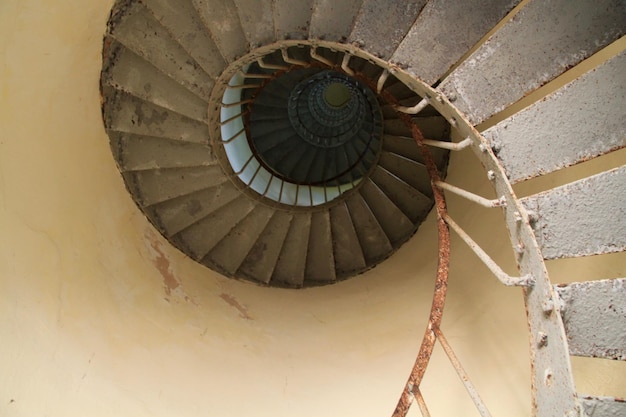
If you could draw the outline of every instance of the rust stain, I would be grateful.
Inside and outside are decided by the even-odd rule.
[[[239,316],[244,319],[249,320],[254,320],[248,313],[247,308],[243,306],[238,302],[236,298],[231,295],[224,293],[220,294],[220,298],[233,307],[239,312]]]
[[[151,232],[146,233],[146,237],[155,253],[152,258],[152,262],[163,277],[164,288],[167,296],[170,296],[173,291],[180,287],[180,282],[174,274],[171,268],[171,264],[168,258],[164,252],[162,244],[154,234]]]

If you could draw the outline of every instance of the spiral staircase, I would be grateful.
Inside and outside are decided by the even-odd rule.
[[[193,259],[225,275],[263,285],[296,288],[328,284],[360,274],[386,259],[413,235],[434,206],[439,220],[440,266],[430,319],[418,357],[393,415],[405,415],[414,399],[425,416],[430,414],[418,388],[436,341],[442,344],[483,416],[489,414],[439,328],[445,295],[450,229],[459,235],[505,286],[522,286],[528,314],[534,412],[540,416],[564,415],[614,416],[626,414],[624,400],[577,395],[568,355],[626,360],[626,298],[623,279],[582,282],[565,286],[552,286],[543,260],[612,253],[626,250],[626,167],[620,167],[518,199],[512,186],[618,150],[626,145],[626,52],[621,52],[525,108],[516,108],[514,104],[620,38],[626,30],[626,4],[622,1],[418,1],[414,2],[254,0],[119,0],[113,8],[104,42],[101,84],[103,116],[113,153],[130,194],[147,217],[171,243]],[[507,275],[446,212],[445,193],[455,194],[504,215],[521,276]],[[498,198],[491,200],[444,182],[450,152],[464,152],[480,160]]]

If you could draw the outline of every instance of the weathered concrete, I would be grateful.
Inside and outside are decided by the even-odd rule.
[[[110,87],[105,87],[102,94],[106,98],[103,105],[105,112],[105,127],[109,130],[170,139],[201,144],[207,144],[209,135],[207,125],[167,109],[142,100],[136,97]]]
[[[276,40],[289,39],[306,39],[308,36],[312,12],[313,12],[314,0],[274,0],[274,24]]]
[[[211,33],[211,37],[215,42],[222,55],[229,63],[248,52],[248,43],[243,31],[235,4],[233,0],[192,0],[195,7],[203,21],[207,30]]]
[[[618,417],[626,415],[626,400],[613,397],[607,397],[588,396],[580,398],[582,405],[587,417]]]
[[[427,196],[403,181],[388,171],[378,166],[373,171],[370,178],[394,203],[411,221],[416,222],[426,217],[432,206],[432,199]]]
[[[116,24],[111,25],[109,35],[128,48],[149,62],[188,89],[203,98],[208,102],[213,84],[213,80],[191,56],[182,48],[180,43],[174,40],[168,32],[141,3],[134,1],[126,13],[121,14]]]
[[[332,233],[329,210],[323,210],[312,213],[307,253],[305,273],[305,280],[317,282],[333,282],[336,278],[336,274],[332,238]]]
[[[346,276],[350,276],[364,269],[367,265],[351,216],[350,211],[345,202],[343,202],[330,208],[332,238],[335,267],[338,277]]]
[[[210,35],[191,0],[142,0],[156,18],[168,31],[173,39],[181,45],[210,76],[217,77],[226,66],[226,61]]]
[[[353,193],[346,201],[357,234],[364,257],[369,264],[379,262],[385,258],[391,253],[393,249],[384,231],[376,218],[361,195],[357,193]]]
[[[570,353],[574,355],[621,360],[626,360],[626,278],[583,282],[556,286],[555,288],[563,304],[561,311],[566,332]]]
[[[239,16],[240,23],[251,49],[274,42],[276,39],[274,27],[273,0],[234,0]]]
[[[304,282],[308,245],[309,238],[311,227],[311,213],[294,213],[291,223],[278,258],[277,263],[273,272],[272,279],[279,283],[294,287],[301,287]]]
[[[563,258],[624,251],[626,246],[626,166],[575,182],[521,200],[526,208],[536,213],[538,217],[534,229],[545,259]]]
[[[626,50],[603,65],[573,81],[549,96],[487,130],[483,134],[491,143],[507,172],[507,176],[513,183],[544,174],[575,164],[626,146]]]
[[[346,41],[352,30],[354,22],[363,0],[317,0],[312,14],[309,34],[309,38],[313,39],[317,38],[331,41],[344,42]]]
[[[536,0],[530,2],[451,74],[439,87],[447,96],[456,100],[455,104],[474,124],[478,124],[521,98],[626,33],[626,5],[623,0],[578,1],[560,0],[547,2]]]
[[[388,59],[394,52],[415,21],[420,12],[426,3],[426,0],[419,0],[415,1],[393,0],[382,2],[378,0],[363,0],[360,11],[356,17],[352,32],[348,38],[349,42],[356,43],[367,51],[382,58]]]
[[[106,84],[130,94],[143,100],[201,122],[206,122],[208,117],[207,112],[208,102],[186,89],[148,62],[128,49],[116,42],[110,42],[111,52],[111,61],[107,62],[107,70],[103,73],[102,80]]]
[[[256,205],[254,209],[248,215],[235,225],[232,229],[211,251],[206,257],[206,260],[229,276],[234,275],[238,270],[271,218],[275,210],[263,205]]]
[[[433,84],[446,72],[497,23],[502,19],[518,4],[520,0],[466,0],[462,1],[454,0],[431,0],[425,6],[412,27],[391,57],[391,61],[401,66],[406,67],[408,72],[429,84]],[[451,25],[458,30],[449,30]]]

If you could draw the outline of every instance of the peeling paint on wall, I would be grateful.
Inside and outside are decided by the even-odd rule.
[[[220,294],[220,298],[233,307],[239,312],[239,316],[244,319],[249,320],[253,320],[253,318],[249,315],[246,307],[241,305],[236,298],[231,295],[224,293]]]

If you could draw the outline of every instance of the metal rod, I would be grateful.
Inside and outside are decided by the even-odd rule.
[[[349,62],[352,56],[348,53],[345,53],[342,62],[341,67],[343,71],[347,74],[351,76],[355,76],[355,72],[350,68],[349,67]]]
[[[442,181],[435,181],[434,185],[445,190],[447,190],[468,200],[478,204],[484,207],[490,208],[501,207],[506,207],[506,201],[505,197],[501,197],[497,199],[490,200],[478,195]]]
[[[452,220],[448,214],[443,214],[443,219],[462,239],[474,252],[478,257],[496,277],[500,282],[507,286],[521,286],[528,287],[534,285],[534,278],[532,275],[528,274],[521,277],[513,277],[504,272],[480,246],[457,224]]]
[[[226,108],[231,108],[236,106],[253,102],[253,100],[251,99],[241,101],[232,103],[221,103],[221,107]]]
[[[254,157],[252,154],[247,161],[240,170],[234,173],[235,175],[239,175],[246,169],[249,164],[254,158]]]
[[[282,48],[281,51],[282,57],[285,62],[288,63],[296,65],[307,66],[309,65],[309,63],[305,61],[299,60],[292,58],[289,57],[288,52],[286,48]]]
[[[251,179],[247,184],[248,187],[251,187],[251,185],[254,181],[256,177],[260,171],[261,167],[260,163],[256,170]]]
[[[448,342],[439,328],[434,328],[434,331],[438,340],[463,383],[467,391],[474,402],[477,409],[482,417],[491,417],[490,413],[486,407],[461,364]]]
[[[323,63],[326,65],[331,66],[331,67],[335,65],[333,62],[326,58],[322,56],[317,54],[315,46],[310,49],[310,56],[318,61]]]
[[[396,110],[403,113],[410,114],[414,115],[419,113],[429,105],[429,99],[427,98],[423,98],[419,103],[412,107],[409,107],[397,105],[393,106]]]
[[[258,74],[246,73],[241,70],[240,69],[239,73],[242,77],[246,78],[255,79],[267,79],[272,78],[272,75],[268,74]]]
[[[415,387],[412,391],[420,410],[423,417],[429,417],[431,416],[428,409],[425,401],[418,387]]]
[[[388,78],[389,74],[389,72],[386,68],[381,74],[379,77],[377,84],[377,93],[379,93],[382,91],[384,84]]]
[[[227,88],[230,89],[248,89],[259,88],[260,86],[261,85],[253,84],[240,84],[238,85],[227,85]]]
[[[220,126],[223,126],[228,123],[239,118],[245,114],[246,112],[246,110],[227,119],[220,122]]]
[[[423,143],[427,145],[444,149],[456,151],[462,150],[466,148],[471,145],[472,141],[470,137],[467,138],[457,143],[448,142],[428,139],[423,139]]]
[[[226,140],[223,140],[222,143],[226,144],[231,142],[241,135],[241,134],[245,132],[245,128],[243,128],[234,135],[230,138]]]
[[[271,64],[267,64],[264,62],[262,57],[257,60],[258,65],[262,68],[266,69],[279,70],[287,70],[288,68],[287,66]]]

